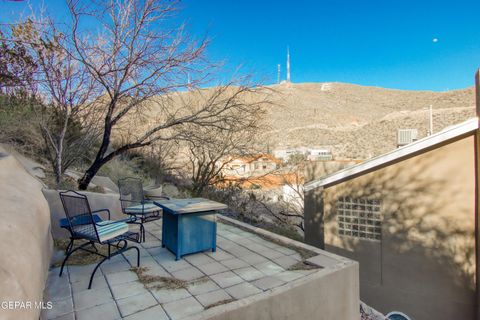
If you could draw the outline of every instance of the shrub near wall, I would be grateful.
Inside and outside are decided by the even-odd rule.
[[[41,302],[43,298],[43,292],[46,282],[53,244],[50,229],[50,217],[48,205],[42,193],[42,184],[27,172],[15,158],[0,148],[0,255],[0,319],[16,320],[21,319],[39,319],[41,309],[35,307],[35,302]],[[14,302],[24,303],[12,309]]]

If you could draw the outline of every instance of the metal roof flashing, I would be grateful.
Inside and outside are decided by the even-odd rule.
[[[441,146],[449,141],[458,139],[470,134],[479,128],[479,119],[476,117],[458,124],[450,126],[436,133],[411,143],[405,146],[396,149],[353,166],[336,172],[317,180],[305,184],[304,190],[309,191],[317,188],[339,183],[357,176],[373,171],[377,168],[409,158],[421,153],[427,152]]]

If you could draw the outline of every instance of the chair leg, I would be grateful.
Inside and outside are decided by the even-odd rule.
[[[69,251],[70,251],[73,246],[74,242],[74,238],[72,237],[71,236],[70,241],[65,250],[65,255],[67,255]]]
[[[143,220],[140,224],[140,242],[145,242],[146,240],[145,233],[145,229],[143,224]]]
[[[69,251],[69,252],[66,256],[62,263],[62,264],[59,276],[60,277],[62,276],[64,267],[67,261],[72,254],[76,251],[83,248],[88,245],[90,245],[93,243],[91,242],[87,242],[74,249]],[[73,244],[72,245],[73,247]]]
[[[104,262],[109,259],[110,259],[110,256],[106,256],[108,257],[105,257],[97,264],[92,273],[90,277],[88,289],[91,289],[92,284],[93,280],[93,278],[97,270],[103,262]]]

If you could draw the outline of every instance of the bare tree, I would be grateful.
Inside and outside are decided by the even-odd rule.
[[[202,108],[176,108],[166,96],[173,91],[189,87],[194,87],[206,77],[206,63],[203,55],[208,41],[193,42],[185,33],[183,26],[172,28],[172,16],[176,10],[177,1],[163,1],[157,0],[89,1],[87,5],[74,0],[67,0],[73,22],[71,37],[75,50],[74,54],[77,60],[84,65],[105,94],[99,100],[104,107],[103,133],[100,146],[94,160],[79,181],[79,188],[84,190],[101,167],[110,160],[128,150],[145,147],[157,141],[174,139],[179,130],[169,130],[186,124],[202,126],[215,125],[216,120],[227,110],[236,107],[228,103],[224,109]],[[95,35],[96,30],[89,31],[88,25],[92,25],[93,20],[102,27],[102,33]],[[123,138],[112,144],[114,134],[124,133]],[[136,119],[141,123],[136,128],[128,127],[132,125]],[[154,116],[148,113],[148,109],[155,109]],[[188,73],[190,81],[186,82]]]
[[[302,232],[304,231],[304,191],[303,187],[304,183],[304,175],[303,177],[304,166],[302,162],[297,162],[296,164],[269,174],[279,176],[281,180],[282,189],[276,200],[274,201],[260,192],[250,198],[261,207],[266,214],[272,217],[277,221],[283,224],[292,225]]]
[[[262,129],[261,123],[266,107],[269,103],[269,93],[267,89],[246,84],[240,85],[230,85],[216,87],[206,90],[201,90],[189,95],[190,100],[194,98],[200,109],[225,110],[214,124],[203,126],[194,126],[187,129],[186,142],[190,173],[189,177],[192,182],[191,190],[194,195],[201,195],[206,188],[223,182],[224,175],[222,170],[236,157],[250,155],[256,152],[257,137]],[[186,100],[182,103],[190,106],[193,102]]]
[[[92,115],[87,113],[94,111],[87,106],[94,101],[90,98],[94,92],[94,84],[93,79],[83,65],[74,60],[70,53],[72,49],[65,35],[52,20],[42,17],[37,18],[33,15],[25,21],[12,25],[8,33],[9,41],[16,52],[22,52],[21,61],[35,61],[35,68],[31,69],[19,78],[13,85],[21,84],[25,88],[41,102],[36,107],[37,118],[45,143],[46,154],[52,166],[58,188],[64,171],[81,157],[92,144],[95,138],[94,121]]]

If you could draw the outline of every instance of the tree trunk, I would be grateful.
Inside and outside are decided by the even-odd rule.
[[[54,172],[55,176],[56,188],[58,191],[60,188],[60,186],[62,174],[62,161],[59,155],[57,155],[57,157],[55,160]]]
[[[96,160],[87,170],[83,176],[83,177],[78,180],[78,186],[79,190],[86,190],[94,176],[96,175],[99,170],[106,162],[102,161],[103,160],[98,161]]]

